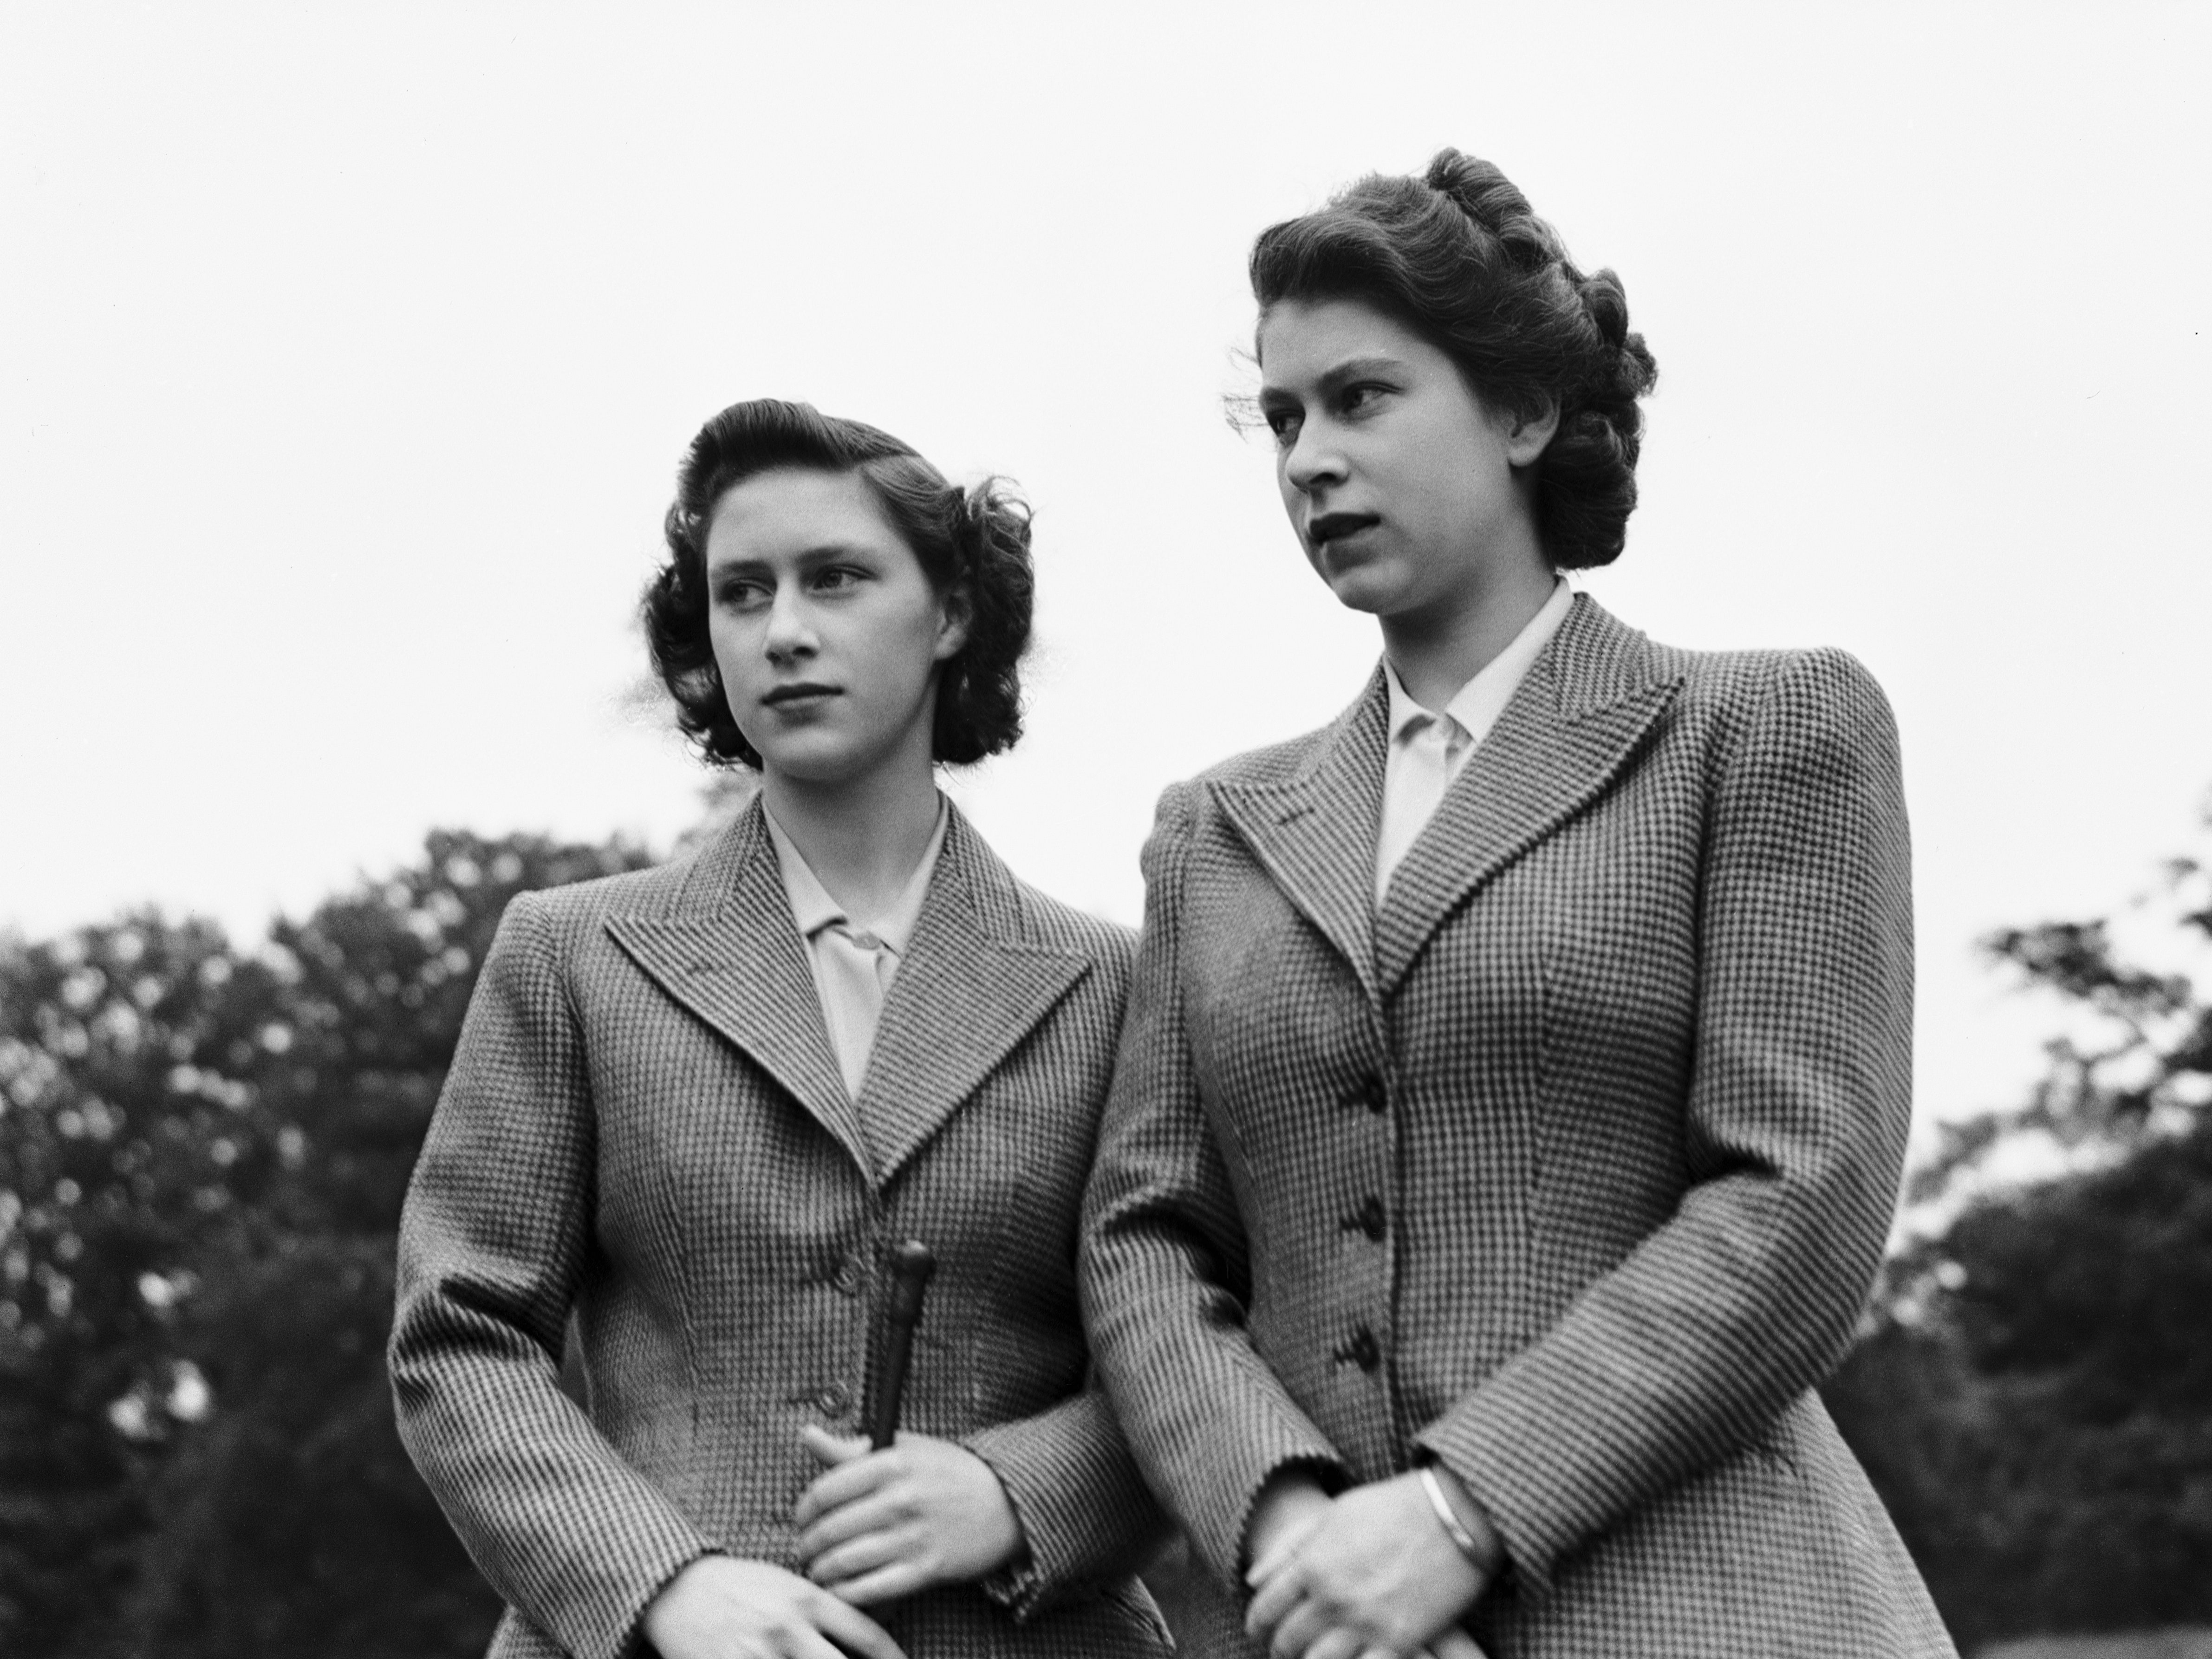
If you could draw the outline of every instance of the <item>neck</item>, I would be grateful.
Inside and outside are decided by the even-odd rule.
[[[1426,708],[1440,710],[1515,639],[1551,598],[1558,578],[1532,541],[1519,556],[1479,565],[1469,582],[1430,607],[1380,617],[1386,654],[1409,696]]]
[[[917,750],[910,744],[891,760],[858,776],[830,781],[799,779],[764,769],[762,788],[764,803],[828,892],[853,916],[865,922],[890,908],[905,888],[927,848],[940,808],[926,741]]]

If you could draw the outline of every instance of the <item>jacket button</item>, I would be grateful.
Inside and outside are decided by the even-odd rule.
[[[830,1284],[840,1293],[849,1297],[860,1294],[862,1283],[862,1273],[860,1266],[850,1257],[840,1259],[830,1277]]]
[[[1340,1362],[1356,1364],[1361,1370],[1371,1373],[1378,1367],[1381,1358],[1381,1349],[1370,1328],[1364,1324],[1357,1328],[1349,1341],[1338,1350],[1334,1357]]]
[[[836,1417],[842,1415],[848,1407],[850,1395],[842,1386],[833,1384],[822,1389],[816,1398],[816,1403],[826,1416]]]
[[[1364,1106],[1370,1114],[1380,1115],[1389,1111],[1389,1101],[1387,1088],[1379,1078],[1370,1078],[1363,1085],[1354,1098],[1354,1103]]]
[[[1370,1194],[1364,1200],[1357,1212],[1357,1224],[1370,1240],[1380,1243],[1385,1236],[1387,1218],[1384,1207],[1380,1199]]]

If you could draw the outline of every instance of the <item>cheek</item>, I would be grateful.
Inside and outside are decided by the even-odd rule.
[[[1425,434],[1422,442],[1407,446],[1392,457],[1387,488],[1402,520],[1429,535],[1451,538],[1464,530],[1477,514],[1486,493],[1482,457],[1469,454],[1467,447],[1433,434]]]
[[[710,617],[708,629],[710,648],[726,684],[742,674],[750,654],[743,647],[744,624],[724,614],[717,613]]]
[[[870,618],[866,626],[854,629],[842,643],[842,655],[856,674],[865,674],[872,700],[903,704],[915,696],[938,665],[939,616],[933,604],[906,606]]]

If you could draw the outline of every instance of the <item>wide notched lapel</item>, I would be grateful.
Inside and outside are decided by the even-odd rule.
[[[889,991],[860,1090],[860,1109],[877,1154],[878,1178],[887,1182],[1091,969],[1087,956],[1024,939],[1018,894],[1011,875],[957,809],[951,809],[945,842],[914,934]]]
[[[1436,930],[1476,889],[1561,825],[1603,790],[1672,698],[1680,679],[1656,675],[1644,636],[1620,624],[1588,596],[1580,596],[1558,635],[1534,665],[1489,736],[1475,750],[1396,871],[1376,916],[1375,955],[1383,993],[1394,990]]]
[[[611,916],[606,927],[623,948],[669,997],[749,1055],[844,1146],[864,1172],[876,1173],[867,1139],[830,1044],[816,986],[757,799],[701,860],[675,916]]]
[[[1377,832],[1388,735],[1388,693],[1379,667],[1364,694],[1320,738],[1311,765],[1285,784],[1254,786],[1216,781],[1212,790],[1225,815],[1287,898],[1343,957],[1370,997],[1376,995],[1373,888]]]

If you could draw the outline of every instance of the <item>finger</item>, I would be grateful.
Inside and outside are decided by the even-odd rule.
[[[1292,1567],[1287,1566],[1266,1580],[1255,1595],[1248,1611],[1246,1627],[1248,1633],[1262,1641],[1305,1595],[1301,1575]]]
[[[829,1469],[817,1478],[801,1495],[793,1511],[794,1522],[802,1529],[823,1514],[863,1498],[898,1478],[904,1468],[893,1452],[867,1455]]]
[[[841,1600],[855,1606],[871,1606],[914,1594],[929,1584],[932,1577],[925,1567],[911,1559],[900,1559],[876,1570],[833,1583],[824,1584],[824,1588]]]
[[[1310,1648],[1331,1628],[1331,1620],[1317,1602],[1306,1599],[1292,1608],[1275,1628],[1268,1646],[1274,1659],[1302,1659]]]
[[[912,1508],[895,1494],[878,1492],[828,1511],[801,1529],[796,1540],[801,1559],[810,1562],[832,1548],[871,1534],[902,1531],[917,1518]]]
[[[1368,1648],[1365,1639],[1340,1626],[1326,1632],[1306,1650],[1306,1659],[1363,1659],[1363,1655],[1374,1650]],[[1385,1659],[1395,1659],[1386,1652]]]
[[[826,1588],[917,1554],[919,1540],[910,1528],[872,1531],[829,1547],[807,1559],[806,1577]]]
[[[1306,1539],[1321,1523],[1326,1514],[1325,1510],[1317,1510],[1313,1515],[1285,1526],[1271,1541],[1266,1553],[1255,1562],[1247,1573],[1247,1585],[1256,1588],[1265,1581],[1274,1577],[1296,1553]]]
[[[775,1659],[848,1659],[845,1651],[817,1630],[798,1626],[777,1640],[774,1651]]]
[[[1487,1659],[1485,1651],[1475,1640],[1463,1630],[1454,1626],[1431,1641],[1430,1650],[1435,1659]]]
[[[854,1607],[824,1591],[813,1599],[807,1610],[818,1629],[848,1650],[866,1659],[907,1659],[902,1652],[884,1628]]]
[[[836,1467],[865,1455],[872,1449],[870,1441],[862,1437],[834,1435],[817,1425],[806,1424],[800,1427],[800,1437],[808,1450],[825,1465]]]

